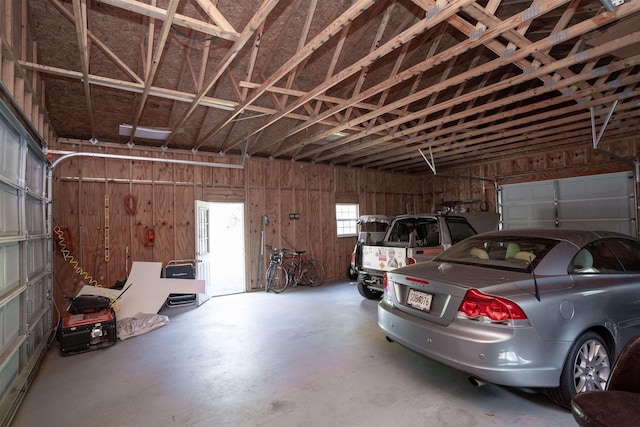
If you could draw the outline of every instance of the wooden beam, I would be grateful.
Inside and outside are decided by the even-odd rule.
[[[142,93],[144,89],[143,84],[94,75],[89,75],[89,81],[93,85],[115,89],[133,93]],[[41,73],[79,80],[82,80],[82,73],[74,71],[22,61],[18,61],[20,65],[26,69],[30,69]],[[197,94],[170,89],[152,86],[148,95],[155,97],[189,103],[193,103],[197,96]],[[200,101],[199,105],[205,107],[226,110],[231,110],[238,106],[238,102],[205,96]],[[277,113],[275,109],[254,105],[248,105],[246,110],[262,114],[272,114]],[[290,113],[287,117],[297,120],[306,120],[310,117],[296,113]],[[335,126],[337,122],[330,120],[321,122],[326,125]]]
[[[212,0],[195,0],[202,8],[205,12],[213,21],[216,24],[224,31],[231,33],[236,33],[233,27],[219,11],[211,1]]]
[[[160,64],[160,60],[164,52],[165,46],[173,20],[175,14],[180,0],[170,0],[167,11],[166,17],[163,23],[157,45],[153,55],[153,59],[150,70],[148,70],[145,79],[144,87],[138,109],[133,121],[131,132],[129,138],[129,142],[132,142],[141,117],[143,112],[157,71]]]
[[[391,4],[385,12],[378,27],[378,29],[373,39],[369,52],[373,52],[381,42],[388,24],[391,17],[391,13],[393,12],[395,4]],[[369,67],[368,66],[361,69],[358,76],[352,95],[355,96],[360,93],[365,82],[366,77],[369,71]],[[349,120],[353,109],[351,105],[345,112],[345,116],[343,120]],[[405,48],[410,44],[406,43],[402,46]]]
[[[363,68],[369,66],[384,56],[416,37],[429,28],[434,26],[445,20],[450,16],[472,3],[472,0],[457,0],[450,3],[435,16],[426,18],[387,42],[382,46],[339,72],[316,87],[308,92],[305,96],[299,99],[259,126],[251,131],[251,135],[271,125],[286,115],[286,113],[293,111],[316,96],[325,92],[337,84],[348,78]],[[240,141],[236,141],[232,146],[240,143]]]
[[[174,14],[171,18],[172,22],[180,26],[184,27],[227,40],[234,41],[238,38],[238,34],[234,32],[226,31],[221,28],[205,22],[186,16],[178,14]],[[168,11],[158,7],[148,5],[139,1],[131,0],[100,0],[100,2],[108,5],[126,10],[163,21],[169,18]]]
[[[264,20],[260,25],[258,31],[255,33],[253,47],[252,47],[246,74],[245,75],[245,80],[251,81],[257,57],[260,47],[263,33],[264,29]],[[247,96],[248,89],[245,86],[240,94],[236,94],[241,102],[245,100]],[[229,75],[232,73],[228,73]]]
[[[119,67],[124,72],[135,81],[141,83],[144,81],[109,48],[89,30],[87,28],[87,35],[91,42]],[[57,0],[49,0],[50,3],[67,19],[75,25],[77,25],[74,16]]]
[[[237,108],[220,124],[209,133],[204,140],[198,143],[198,148],[204,144],[208,138],[212,136],[229,123],[248,105],[252,103],[257,99],[272,85],[278,81],[310,55],[319,48],[346,25],[362,13],[376,1],[374,0],[359,0],[337,19],[330,24],[299,52],[292,57],[275,72]],[[225,151],[241,143],[243,140],[235,142],[230,146],[224,148]],[[301,106],[309,100],[306,100],[298,106]],[[249,133],[253,136],[258,131]],[[286,111],[289,112],[293,111],[293,109]]]
[[[300,52],[303,49],[307,39],[316,9],[318,0],[310,0],[309,9],[306,20],[297,45],[296,53]],[[294,69],[289,73],[286,85],[287,90],[293,88],[294,81],[299,71],[301,71],[304,66],[306,59],[304,61],[294,67]],[[282,105],[286,105],[289,96],[284,95],[281,101]],[[309,114],[312,114],[309,106],[305,105]]]
[[[505,21],[499,26],[495,27],[473,40],[467,40],[452,47],[395,76],[373,87],[356,97],[352,97],[348,102],[327,111],[321,115],[322,119],[334,114],[338,111],[346,108],[353,102],[359,102],[393,86],[417,74],[422,73],[446,61],[490,40],[494,39],[506,31],[519,25],[524,19],[523,14],[518,14]],[[487,71],[487,70],[469,70],[462,79],[453,79],[444,83],[442,88],[430,87],[403,99],[379,108],[377,112],[364,116],[367,121],[381,114],[388,113],[390,109],[400,108],[422,98],[427,95],[452,86]],[[309,144],[323,139],[332,134],[343,131],[356,123],[360,123],[360,119],[346,123],[338,127],[326,130],[311,136],[300,142],[290,146],[291,150],[297,149],[299,146]],[[544,13],[567,2],[569,0],[550,0],[542,7],[538,9],[539,13]],[[339,145],[363,138],[364,133],[357,136],[353,135],[348,138],[327,144],[327,148]],[[499,58],[495,68],[510,62],[511,59]],[[443,17],[440,12],[441,18],[448,19],[453,13]],[[533,16],[527,15],[528,19],[533,19]]]
[[[510,86],[522,83],[544,74],[582,62],[589,58],[588,53],[582,55],[572,56],[540,68],[530,73],[519,75],[509,79],[505,79],[487,88],[471,92],[459,97],[437,105],[433,108],[419,111],[393,121],[392,124],[404,123],[445,109],[450,105],[461,104],[479,96],[485,96],[492,92],[504,89]],[[555,37],[550,36],[517,51],[509,59],[503,58],[498,58],[481,66],[459,74],[441,84],[436,84],[413,95],[379,109],[378,113],[383,114],[388,108],[397,108],[402,105],[416,101],[431,93],[443,90],[461,83],[466,80],[486,73],[519,58],[524,58],[532,52],[550,48],[555,42]],[[600,15],[600,16],[581,22],[566,30],[568,39],[573,38],[614,21],[617,17]],[[367,134],[360,133],[324,145],[325,149],[334,148],[362,138]],[[612,51],[613,45],[609,43],[606,50],[601,46],[596,50],[591,49],[587,52],[593,57],[602,56]],[[640,3],[631,3],[625,8],[616,8],[623,13],[632,13],[640,8]],[[345,124],[338,129],[359,123],[359,119]],[[318,140],[325,132],[311,137],[307,140]],[[631,44],[635,42],[627,36],[626,43]],[[385,128],[376,127],[373,131],[384,131]],[[446,51],[441,54],[446,54],[450,51]]]
[[[603,102],[611,102],[620,96],[613,94],[601,99],[591,101],[583,105],[575,105],[558,109],[550,108],[554,105],[566,102],[562,97],[558,97],[504,112],[494,119],[500,119],[502,123],[486,126],[493,118],[489,117],[468,122],[461,126],[460,131],[470,128],[468,132],[443,138],[437,140],[438,144],[434,149],[435,153],[452,149],[458,150],[464,145],[469,145],[469,141],[457,142],[462,138],[468,137],[479,138],[501,138],[506,129],[513,128],[518,129],[514,134],[526,132],[522,128],[531,123],[547,123],[555,118],[577,113],[588,119],[589,116],[587,110],[589,106],[596,106]],[[503,105],[502,100],[498,100],[491,104],[487,104],[449,116],[444,120],[440,119],[433,122],[426,123],[424,129],[456,120],[462,117],[475,115],[482,110],[493,110],[498,105]],[[361,144],[358,148],[362,153],[360,157],[367,157],[366,163],[375,166],[387,163],[389,159],[389,148],[384,148],[379,151],[379,156],[372,152],[370,144]],[[409,147],[394,146],[392,152],[397,158],[412,157],[417,148],[424,148],[434,145],[430,143],[419,145],[420,139],[411,141],[416,144]],[[596,87],[586,89],[577,95],[582,96],[587,96],[594,91],[605,92],[608,88],[608,84],[604,83]],[[632,76],[624,80],[624,84],[633,85],[640,81],[640,77]],[[448,131],[430,133],[430,139],[445,135]],[[591,78],[591,73],[586,73],[574,77],[586,79]],[[640,64],[640,54],[635,57],[635,65]],[[344,157],[344,153],[338,153],[334,155]],[[354,166],[365,162],[353,162]],[[504,120],[519,116],[519,119]],[[531,114],[536,111],[543,111],[537,114]],[[536,92],[534,88],[529,95]],[[613,73],[617,70],[613,66]],[[482,137],[482,133],[488,136]]]
[[[243,31],[221,60],[215,70],[209,82],[202,89],[198,94],[179,122],[175,125],[173,130],[166,143],[169,144],[173,139],[178,130],[182,127],[188,118],[195,110],[201,101],[224,73],[227,68],[233,61],[245,45],[251,38],[261,24],[275,7],[280,0],[265,0],[261,6],[246,25]],[[201,146],[197,145],[192,148],[197,149]]]
[[[85,99],[89,121],[91,135],[94,140],[96,136],[91,94],[89,79],[89,49],[87,31],[87,9],[86,0],[73,0],[73,7],[75,19],[77,41],[79,49],[83,78],[83,82]]]
[[[541,122],[547,122],[557,117],[578,113],[586,113],[589,106],[599,105],[601,101],[610,102],[620,96],[614,94],[598,100],[593,100],[586,104],[574,105],[557,109],[553,106],[566,103],[566,98],[558,97],[513,109],[464,123],[458,129],[461,133],[440,138],[450,134],[450,130],[430,131],[428,137],[411,139],[412,146],[403,147],[396,144],[392,148],[378,144],[387,137],[349,148],[342,152],[334,152],[335,156],[345,158],[345,152],[349,151],[352,155],[347,157],[355,165],[366,163],[373,165],[382,164],[388,162],[390,150],[398,159],[403,156],[412,157],[416,149],[434,145],[430,142],[420,145],[421,141],[437,139],[438,145],[435,149],[436,153],[452,148],[459,149],[469,142],[459,140],[466,138],[480,138],[484,133],[490,138],[494,136],[500,137],[506,129],[514,128],[520,129],[530,123]],[[499,100],[437,119],[420,126],[420,130],[437,127],[465,117],[470,117],[485,111],[491,111],[503,105],[510,105],[512,99]],[[594,91],[606,92],[609,86],[605,83],[598,85],[577,93],[579,97],[588,96]],[[640,54],[633,58],[632,65],[626,61],[616,64],[610,64],[613,72],[617,72],[620,67],[630,67],[640,64]],[[640,81],[639,77],[633,76],[626,79],[622,84],[633,85]],[[587,80],[593,76],[589,71],[576,76],[573,80],[580,78]],[[364,160],[353,162],[354,149],[361,154],[356,156]],[[537,93],[537,89],[533,89],[528,93],[529,97]],[[406,136],[410,132],[403,132],[399,137]],[[498,123],[488,126],[494,120]],[[374,144],[382,148],[375,149]],[[537,110],[543,112],[534,114]],[[519,97],[521,93],[512,97]],[[575,82],[566,82],[567,85]]]

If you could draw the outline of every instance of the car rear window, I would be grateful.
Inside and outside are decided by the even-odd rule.
[[[457,244],[437,257],[437,260],[456,263],[479,265],[487,267],[519,271],[529,271],[559,242],[551,239],[508,236],[500,236],[484,237],[480,236],[469,238]]]
[[[476,230],[463,218],[448,217],[444,219],[448,228],[453,244],[457,243],[469,237],[473,236],[477,234]]]
[[[407,218],[397,220],[389,231],[389,236],[388,241],[393,242],[401,242],[406,243],[410,241],[410,237],[412,233],[415,233],[416,240],[422,242],[426,240],[430,233],[438,232],[438,223],[436,217],[417,217],[415,218]]]

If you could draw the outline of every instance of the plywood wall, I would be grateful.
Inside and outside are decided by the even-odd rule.
[[[328,279],[344,278],[356,237],[337,238],[335,224],[335,202],[359,203],[361,214],[405,214],[408,208],[418,211],[427,211],[433,204],[427,176],[395,174],[370,170],[255,158],[245,159],[244,169],[234,169],[95,157],[71,157],[59,163],[54,170],[53,224],[67,230],[71,241],[71,252],[87,275],[78,274],[72,265],[57,254],[54,260],[54,270],[65,294],[74,295],[89,276],[104,286],[111,287],[124,279],[131,261],[157,261],[165,263],[174,259],[191,259],[195,257],[194,200],[244,202],[245,206],[247,290],[260,289],[263,284],[258,279],[258,260],[261,224],[265,215],[269,221],[264,227],[265,243],[273,246],[306,251],[310,255],[320,259],[325,267]],[[140,148],[127,149],[115,144],[101,144],[93,146],[87,142],[61,139],[58,143],[60,150],[185,160],[190,161],[241,164],[241,158],[203,153],[198,154]],[[147,233],[150,228],[154,231],[154,245],[150,244]],[[289,213],[299,214],[300,220],[289,219]],[[268,262],[265,255],[262,264],[264,269]],[[107,222],[109,228],[107,242],[105,236]]]
[[[356,237],[337,238],[335,227],[335,203],[358,203],[362,214],[378,214],[395,215],[410,212],[431,212],[441,210],[444,201],[459,201],[459,207],[475,212],[483,208],[496,212],[496,185],[500,184],[629,170],[634,166],[616,155],[627,157],[634,155],[636,140],[627,145],[608,147],[612,152],[594,151],[590,146],[527,157],[516,157],[451,171],[445,175],[419,174],[398,174],[371,170],[256,158],[245,159],[243,170],[132,160],[75,157],[64,161],[54,171],[54,224],[69,230],[72,241],[72,253],[85,271],[103,285],[110,287],[126,276],[128,262],[135,260],[166,262],[173,259],[191,259],[195,257],[194,200],[245,202],[247,290],[259,290],[264,285],[258,279],[261,223],[266,216],[269,221],[264,227],[265,243],[273,246],[306,251],[324,263],[328,279],[345,278]],[[91,145],[78,140],[59,140],[59,148],[65,150],[231,164],[242,164],[241,158],[211,154],[137,148],[130,149],[114,144]],[[57,254],[54,258],[54,272],[66,294],[74,294],[84,277]],[[105,196],[109,197],[109,259],[105,260]],[[148,228],[155,232],[155,244],[151,246],[146,238]],[[300,214],[300,220],[289,219],[290,212]],[[269,262],[265,255],[262,261],[263,271]]]

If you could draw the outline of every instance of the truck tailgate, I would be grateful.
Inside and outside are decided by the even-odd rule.
[[[406,265],[407,251],[406,247],[367,246],[366,246],[363,247],[362,263],[363,269],[373,270],[390,271]]]

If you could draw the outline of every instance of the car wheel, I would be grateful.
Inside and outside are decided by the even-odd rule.
[[[566,408],[570,408],[572,398],[578,393],[586,391],[605,389],[611,370],[612,361],[609,348],[601,336],[593,332],[587,332],[577,339],[570,350],[561,375],[559,387],[546,390],[548,396],[556,403]]]
[[[360,274],[358,277],[357,287],[360,294],[364,297],[368,299],[380,299],[383,293],[379,291],[370,289],[364,282],[364,275]]]
[[[347,274],[349,279],[352,280],[356,280],[358,277],[358,271],[356,270],[349,264]]]

